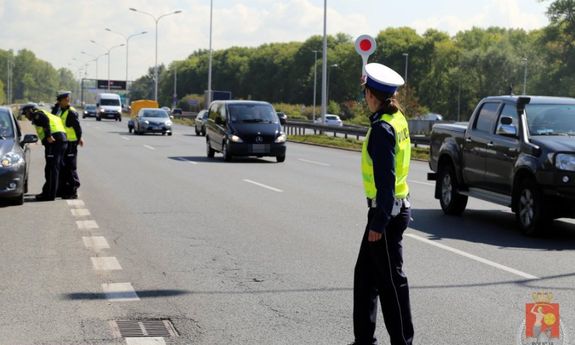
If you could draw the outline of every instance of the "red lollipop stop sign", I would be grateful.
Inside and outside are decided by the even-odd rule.
[[[366,75],[365,74],[365,66],[368,62],[368,57],[376,51],[377,45],[374,38],[368,35],[361,35],[356,39],[355,44],[355,48],[357,53],[363,58],[363,63],[362,76]]]

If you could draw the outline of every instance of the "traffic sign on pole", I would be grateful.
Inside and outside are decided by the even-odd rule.
[[[362,73],[362,77],[365,76],[365,66],[368,62],[369,56],[373,54],[376,50],[377,46],[375,39],[369,35],[361,35],[356,39],[355,44],[355,48],[357,53],[362,57],[363,63]]]

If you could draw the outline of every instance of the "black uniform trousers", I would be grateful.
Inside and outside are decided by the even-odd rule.
[[[63,141],[57,141],[53,143],[45,143],[45,183],[42,189],[42,196],[47,199],[55,199],[58,191],[60,175],[63,159],[67,146],[67,142]]]
[[[377,316],[377,300],[379,296],[385,324],[390,337],[391,345],[412,345],[414,332],[411,316],[407,276],[403,273],[402,242],[403,233],[409,224],[410,216],[410,208],[403,208],[399,214],[390,220],[380,241],[374,242],[368,242],[368,233],[370,229],[366,227],[355,268],[354,283],[354,307],[353,316],[354,324],[355,344],[360,345],[377,344],[377,340],[374,336]],[[376,210],[371,208],[368,213],[368,227]]]
[[[78,141],[69,141],[68,145],[63,158],[63,162],[61,171],[60,176],[60,181],[59,192],[58,194],[64,197],[69,196],[73,196],[77,194],[77,190],[80,186],[80,180],[77,171],[77,161],[78,145]]]

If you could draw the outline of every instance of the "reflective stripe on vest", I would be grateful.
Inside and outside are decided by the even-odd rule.
[[[66,125],[67,119],[69,112],[69,110],[75,111],[76,110],[72,107],[68,107],[70,108],[65,110],[60,114],[60,117],[62,121],[62,123],[65,127],[66,134],[68,141],[77,141],[77,136],[75,131],[73,127],[67,127]]]
[[[385,114],[381,116],[380,121],[384,121],[392,126],[395,132],[396,145],[395,146],[395,199],[401,199],[406,198],[409,193],[409,188],[407,182],[407,178],[410,164],[411,148],[409,133],[408,124],[403,114],[399,111],[392,115]],[[375,199],[377,194],[377,189],[375,184],[373,168],[373,162],[369,154],[367,149],[371,128],[370,128],[363,143],[362,152],[362,173],[365,192],[367,198],[371,199]]]
[[[64,126],[60,117],[52,114],[47,111],[43,110],[40,110],[48,117],[49,121],[50,129],[52,133],[57,133],[59,132],[66,133],[65,127]],[[36,129],[39,139],[42,140],[45,138],[45,133],[44,128],[40,126],[36,126]]]

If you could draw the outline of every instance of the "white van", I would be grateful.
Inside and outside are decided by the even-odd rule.
[[[111,93],[99,93],[96,100],[97,106],[96,120],[100,122],[102,118],[114,119],[117,121],[121,121],[122,117],[121,115],[122,109],[121,99],[119,95]]]

